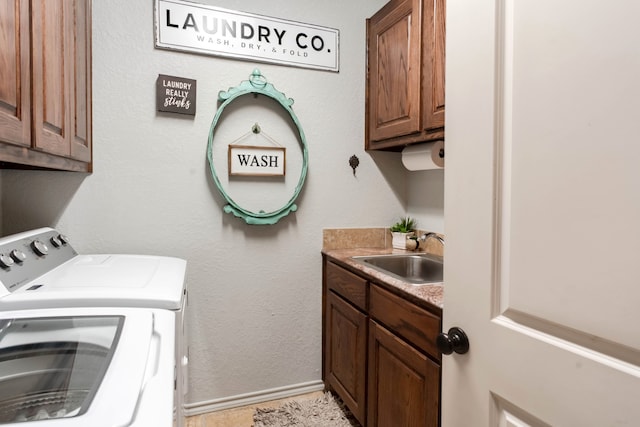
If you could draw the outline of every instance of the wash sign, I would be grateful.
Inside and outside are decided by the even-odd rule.
[[[284,176],[286,168],[285,164],[286,158],[286,149],[283,147],[269,147],[251,146],[229,145],[228,149],[229,171],[229,176]]]
[[[180,0],[155,0],[155,48],[169,49],[262,62],[282,64],[291,66],[339,72],[339,31],[335,29],[219,8]]]

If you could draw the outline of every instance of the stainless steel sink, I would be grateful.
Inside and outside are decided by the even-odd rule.
[[[423,284],[441,282],[443,281],[443,261],[441,257],[427,254],[395,254],[391,255],[362,256],[352,257],[354,261],[405,281],[414,284]]]

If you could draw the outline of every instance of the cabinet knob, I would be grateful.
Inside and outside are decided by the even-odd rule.
[[[464,331],[457,327],[451,327],[447,333],[441,333],[437,336],[436,343],[438,350],[442,352],[442,354],[448,355],[454,352],[461,354],[467,353],[469,349],[469,341]]]

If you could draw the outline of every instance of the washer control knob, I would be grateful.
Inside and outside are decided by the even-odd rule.
[[[41,241],[37,240],[36,240],[31,243],[31,246],[35,253],[39,256],[44,256],[48,253],[49,249],[47,245]]]
[[[64,235],[63,234],[59,234],[57,237],[62,243],[63,245],[67,245],[69,242],[68,238]]]
[[[14,263],[14,261],[11,257],[4,254],[0,254],[0,267],[4,269],[10,268]]]
[[[16,262],[21,263],[26,260],[26,256],[24,252],[23,252],[19,250],[15,249],[10,252],[10,257]]]
[[[59,248],[62,244],[62,242],[59,238],[59,237],[54,236],[50,238],[51,245],[52,244],[55,248]]]

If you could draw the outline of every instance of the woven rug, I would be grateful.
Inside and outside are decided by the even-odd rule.
[[[320,398],[286,402],[277,408],[257,408],[253,417],[255,427],[358,427],[359,423],[355,419],[351,413],[345,408],[341,401],[333,397],[331,393],[327,392]]]

